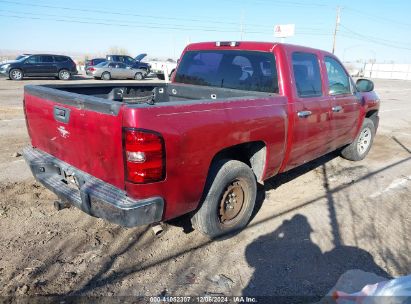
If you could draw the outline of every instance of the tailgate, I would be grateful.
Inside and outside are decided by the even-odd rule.
[[[122,144],[122,108],[121,103],[91,96],[76,94],[53,88],[41,86],[26,86],[24,96],[25,110],[28,130],[32,146],[50,154],[59,159],[71,165],[119,188],[124,188],[124,170]]]

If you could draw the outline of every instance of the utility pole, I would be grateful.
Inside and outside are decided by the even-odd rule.
[[[339,28],[340,22],[340,18],[341,8],[342,7],[338,6],[337,9],[336,21],[334,34],[333,37],[333,46],[332,51],[333,55],[335,53],[336,41],[336,36]]]
[[[240,33],[240,40],[243,41],[244,31],[244,14],[245,14],[244,10],[242,10],[241,17]]]

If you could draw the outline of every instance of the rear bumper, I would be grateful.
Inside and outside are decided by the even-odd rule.
[[[160,197],[155,197],[139,200],[135,200],[127,196],[125,191],[115,187],[56,158],[46,153],[32,147],[28,147],[23,150],[23,155],[37,181],[56,194],[62,200],[69,203],[92,216],[102,218],[122,226],[131,227],[159,222],[161,221],[164,207],[164,200]]]

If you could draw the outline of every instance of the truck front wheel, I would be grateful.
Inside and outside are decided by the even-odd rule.
[[[257,191],[256,179],[252,169],[242,162],[235,160],[222,160],[215,163],[212,167],[206,185],[204,198],[201,206],[197,211],[192,218],[192,223],[194,227],[209,237],[213,238],[242,229],[247,225],[251,217],[254,208]]]
[[[373,142],[376,130],[373,122],[370,118],[365,118],[361,129],[358,135],[354,141],[349,145],[343,148],[341,152],[342,157],[349,160],[355,161],[359,161],[364,159],[370,150]]]

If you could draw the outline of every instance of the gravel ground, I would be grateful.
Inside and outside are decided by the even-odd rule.
[[[21,157],[15,154],[28,143],[22,107],[23,86],[27,84],[58,82],[54,80],[26,80],[19,83],[0,78],[0,233],[0,296],[36,295],[145,296],[170,295],[250,295],[313,296],[312,300],[318,300],[329,291],[346,271],[357,269],[387,278],[411,273],[410,238],[411,191],[411,104],[408,98],[411,92],[411,82],[401,81],[375,80],[376,88],[382,100],[381,123],[374,145],[368,157],[362,162],[350,162],[331,154],[270,180],[260,189],[255,217],[244,231],[230,238],[211,241],[192,229],[186,219],[179,219],[165,225],[166,231],[161,237],[155,237],[148,227],[124,228],[88,216],[73,208],[56,211],[52,204],[57,197],[35,182]],[[95,80],[75,80],[82,83]]]

